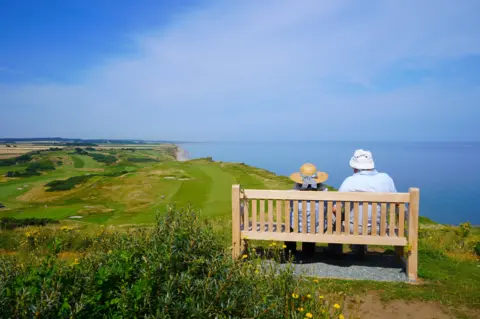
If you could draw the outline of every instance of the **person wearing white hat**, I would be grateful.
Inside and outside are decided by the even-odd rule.
[[[375,168],[375,164],[371,151],[360,149],[355,151],[349,163],[351,168],[353,169],[353,175],[346,178],[338,190],[340,192],[397,192],[395,185],[391,177],[385,173],[379,173]],[[354,217],[353,208],[350,213],[349,219],[345,218],[344,229],[350,229],[350,233],[353,233]],[[367,250],[367,245],[352,245],[352,250],[357,253],[361,257],[365,257]],[[358,225],[358,233],[362,234],[363,209],[359,206]],[[368,232],[371,233],[372,217],[372,208],[369,204],[368,209]],[[378,211],[375,214],[378,226],[381,222],[380,218],[380,205],[377,206]],[[380,227],[377,227],[377,232],[379,231]]]

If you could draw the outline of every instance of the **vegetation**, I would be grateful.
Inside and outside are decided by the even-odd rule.
[[[45,159],[43,160],[34,162],[29,165],[26,169],[28,171],[44,171],[53,170],[56,168],[55,167],[52,161],[47,159]]]
[[[129,162],[140,163],[159,162],[156,159],[143,157],[144,158],[129,158],[127,159]]]
[[[26,177],[38,176],[42,174],[35,170],[27,170],[22,172],[20,171],[9,171],[4,175],[7,177],[13,178],[17,177],[21,178]]]
[[[306,283],[296,280],[291,269],[280,270],[263,263],[254,255],[245,255],[243,261],[234,261],[224,252],[221,241],[213,235],[213,230],[210,224],[200,220],[193,211],[177,212],[171,209],[164,218],[160,218],[153,229],[138,229],[132,234],[101,231],[86,242],[89,247],[80,254],[75,254],[65,260],[60,257],[68,239],[81,235],[72,228],[64,226],[49,247],[45,246],[43,234],[35,230],[25,232],[24,246],[32,253],[30,259],[21,260],[17,257],[1,255],[0,282],[0,305],[3,310],[3,316],[9,318],[45,317],[56,318],[96,318],[100,317],[147,318],[158,318],[257,317],[278,318],[282,317],[301,318],[305,317],[338,318],[343,310],[343,297],[339,296],[330,302],[324,299],[313,282]]]
[[[48,183],[44,186],[48,187],[47,192],[71,190],[76,186],[83,183],[89,179],[95,176],[96,175],[81,175],[83,176],[79,176],[71,177],[65,180],[55,180]]]
[[[28,154],[24,154],[14,158],[0,159],[0,166],[11,166],[26,163],[32,160],[32,157]]]
[[[6,217],[2,217],[4,218],[0,218],[0,229],[13,229],[21,227],[32,226],[44,226],[48,224],[58,224],[59,222],[55,220],[47,218],[29,218],[21,219]]]
[[[88,153],[88,155],[98,162],[109,164],[115,163],[117,160],[118,159],[114,156],[101,154],[99,153]]]

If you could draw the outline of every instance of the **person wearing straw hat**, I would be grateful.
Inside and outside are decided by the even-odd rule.
[[[290,179],[295,182],[294,190],[303,191],[328,191],[327,187],[322,184],[328,179],[328,174],[324,172],[318,171],[314,164],[307,163],[302,165],[299,171],[290,175]],[[310,217],[311,213],[310,208],[311,206],[308,200],[306,207],[302,207],[302,201],[298,201],[298,212],[296,218],[298,225],[298,231],[303,232],[303,227],[307,227],[307,232],[310,232]],[[315,243],[302,243],[302,253],[308,256],[314,255],[315,249]],[[296,242],[285,242],[286,247],[285,252],[288,257],[290,253],[296,254]],[[316,231],[318,231],[319,209],[319,203],[315,201],[315,213],[317,222],[315,226]],[[293,201],[291,201],[290,223],[291,227],[291,231],[293,231],[294,222]],[[306,215],[307,219],[306,223],[303,223],[302,218],[302,213],[303,209],[306,209]]]
[[[395,185],[391,177],[385,173],[379,173],[375,168],[375,163],[371,152],[363,149],[357,149],[348,163],[353,170],[353,175],[346,178],[338,190],[340,192],[397,192]],[[352,245],[352,251],[356,252],[360,258],[365,257],[367,252],[367,245]],[[350,229],[350,233],[353,234],[354,228],[354,212],[352,208],[350,212],[349,220],[345,219],[345,229]],[[359,207],[358,222],[358,233],[362,235],[363,211],[363,207]],[[372,217],[372,207],[370,203],[368,207],[368,232],[371,233]],[[378,205],[376,214],[377,226],[381,223],[380,205]],[[381,227],[377,227],[377,234],[380,228]]]

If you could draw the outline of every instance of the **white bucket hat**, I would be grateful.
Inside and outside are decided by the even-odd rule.
[[[350,161],[350,167],[357,169],[363,170],[364,169],[374,169],[375,167],[374,161],[371,153],[372,152],[361,149],[355,151],[353,156]]]

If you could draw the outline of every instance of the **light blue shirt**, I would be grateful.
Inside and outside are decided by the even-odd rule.
[[[338,191],[341,192],[389,192],[393,193],[397,192],[392,178],[387,173],[380,173],[375,170],[371,171],[361,171],[350,176],[343,182]],[[359,206],[359,218],[358,225],[362,227],[363,216],[362,205]],[[368,210],[368,225],[371,226],[372,218],[372,208],[370,203]],[[379,204],[377,207],[377,225],[380,225],[380,212],[381,208]],[[354,223],[354,214],[352,209],[350,213],[350,223]]]

